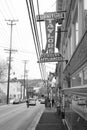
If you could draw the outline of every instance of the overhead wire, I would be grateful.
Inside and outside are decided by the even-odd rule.
[[[29,5],[28,0],[26,0],[26,2],[28,13],[29,18],[31,26],[32,33],[34,42],[35,47],[37,56],[37,59],[39,59],[38,50],[37,49],[35,36],[34,31],[32,20],[29,8]],[[42,79],[43,79],[43,76],[40,64],[39,63],[39,67]]]
[[[18,37],[19,41],[20,44],[22,42],[20,36],[17,26],[16,28],[16,35],[17,33],[16,37]],[[10,13],[11,11],[11,10],[7,1],[6,2],[7,6],[9,10]],[[11,0],[11,5],[14,10],[14,7]],[[12,16],[12,12],[11,14],[11,15],[14,20],[13,14]],[[14,13],[16,17],[17,17],[15,13]],[[21,33],[22,37],[24,36],[22,35]],[[17,38],[14,39],[17,40]],[[20,30],[21,30],[21,29],[20,28]]]
[[[43,70],[44,80],[46,76],[45,76],[46,74],[45,74],[45,67],[43,63],[40,63],[42,67]],[[40,41],[39,40],[38,30],[37,30],[38,41],[37,41],[37,44],[39,42],[38,46],[39,45],[38,48],[40,48]],[[42,34],[41,25],[39,24],[40,25],[40,34]],[[35,18],[35,11],[34,11],[34,19],[35,19],[35,23],[36,23],[36,18]],[[39,13],[39,3],[37,4],[38,5],[38,13]],[[31,1],[32,4],[34,3]],[[36,26],[36,29],[37,29],[37,26]],[[42,42],[44,41],[42,40]],[[42,35],[41,36],[42,37]],[[33,5],[32,5],[33,6]],[[34,7],[33,7],[34,8]],[[37,24],[36,24],[37,25]]]
[[[18,24],[20,25],[16,27],[16,37],[18,37],[19,43],[24,42],[23,39],[23,35],[21,31],[20,24]],[[15,11],[12,1],[10,1],[10,3],[12,7],[14,10]],[[18,18],[17,14],[14,12],[15,16]],[[27,27],[25,26],[24,30],[26,28],[27,31]],[[19,30],[18,28],[19,26]],[[20,33],[19,31],[20,29]],[[21,38],[22,36],[22,40]],[[20,20],[19,21],[20,23]],[[25,25],[26,25],[26,24],[25,23]],[[26,53],[27,53],[27,52],[26,51]]]
[[[11,14],[12,19],[14,19],[12,11],[11,11],[11,7],[14,9],[14,7],[11,2],[11,6],[10,6],[10,3],[8,3],[7,1],[4,1],[4,3],[3,3],[8,8],[9,14]],[[6,17],[3,15],[3,12],[2,14],[4,18],[5,21]],[[18,30],[15,31],[18,33]],[[15,41],[17,38],[15,38]],[[6,8],[5,8],[6,11]],[[7,32],[7,31],[4,31]],[[19,38],[18,36],[17,37]],[[18,42],[21,43],[21,42]],[[15,15],[15,16],[17,16]],[[12,1],[11,1],[12,2]],[[15,13],[14,13],[15,14]],[[9,17],[9,16],[8,16]],[[16,28],[17,29],[17,28]],[[19,40],[20,41],[20,40]]]
[[[7,0],[5,0],[7,7],[11,15],[12,19],[14,19],[12,12],[8,3]]]
[[[13,19],[13,16],[9,8],[8,2],[6,5],[7,5],[8,9],[11,14],[11,15]],[[41,54],[41,51],[40,48],[38,48],[39,51],[38,51],[39,55]],[[38,39],[38,36],[37,35],[35,35],[37,40]],[[5,17],[2,13],[3,17]],[[7,12],[7,11],[4,11]],[[38,32],[36,31],[36,32]],[[38,57],[39,58],[39,56]],[[6,9],[5,10],[6,10]],[[5,18],[4,18],[5,19]],[[38,45],[37,45],[38,46]],[[41,68],[41,67],[40,67]],[[42,71],[42,70],[41,71]],[[42,72],[41,72],[42,73]]]
[[[29,0],[31,10],[32,20],[34,28],[36,40],[37,42],[37,44],[36,44],[38,48],[39,55],[40,57],[41,52],[41,48],[39,40],[37,27],[36,23],[35,14],[33,3],[33,1],[31,0]]]
[[[5,39],[8,39],[7,36],[9,34],[7,33],[7,29],[5,28],[5,26],[4,26],[4,21],[5,21],[7,15],[9,17],[8,13],[7,13],[7,10],[6,11],[5,4],[4,3],[2,3],[2,1],[0,1],[0,5],[1,5],[0,12],[4,20],[4,21],[0,22],[2,28],[3,27],[4,32],[3,32],[5,35],[4,35]],[[4,12],[5,12],[5,13]],[[6,34],[7,34],[7,35]]]
[[[12,17],[11,14],[7,8],[6,10],[7,4],[6,6],[6,1],[2,0],[0,0],[0,3],[2,3],[2,6],[3,10],[8,18],[11,18]],[[5,19],[6,19],[6,18],[5,17]]]
[[[42,46],[42,50],[43,48],[43,40],[42,35],[41,24],[39,20],[39,22],[40,34]],[[37,0],[37,5],[38,15],[40,18],[40,12],[39,5],[39,1]]]
[[[34,55],[36,54],[33,52],[29,52],[25,50],[18,49],[17,51],[22,53],[26,53]],[[7,49],[9,48],[5,46],[1,46],[0,44],[0,48]],[[3,44],[2,42],[1,44]],[[14,50],[16,50],[15,48]]]
[[[43,51],[43,42],[42,33],[41,24],[39,20],[39,22],[40,34],[41,39],[42,49]],[[40,18],[40,12],[39,5],[39,1],[37,0],[37,5],[38,15]],[[43,67],[45,75],[44,73],[44,77],[46,77],[46,67],[44,62],[43,64],[41,63]]]
[[[19,40],[19,43],[21,43],[21,40],[20,35],[18,29],[18,25],[16,28],[16,33]],[[13,5],[12,0],[10,0],[11,7],[12,7],[14,11],[15,16],[19,21],[17,14],[15,13],[15,9]],[[20,27],[20,26],[19,25],[19,27]],[[20,30],[21,30],[21,29],[20,28]]]
[[[36,23],[35,14],[34,8],[33,1],[29,0],[30,4],[31,12],[33,23],[35,34],[36,39],[36,43],[38,50],[39,56],[40,58],[41,52],[41,48],[39,39],[37,27]],[[43,79],[44,77],[44,72],[42,64],[40,64],[42,69]]]
[[[16,19],[18,19],[16,12],[15,14],[15,9],[13,5],[12,0],[10,0],[10,4],[14,12],[13,12],[15,16]]]

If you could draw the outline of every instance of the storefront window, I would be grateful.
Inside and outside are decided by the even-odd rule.
[[[70,38],[71,50],[71,57],[73,52],[73,48],[72,45],[73,47],[72,38],[72,33],[70,37]]]
[[[78,23],[77,21],[75,25],[76,31],[76,47],[78,44]]]
[[[87,84],[87,69],[86,67],[83,71],[83,83],[84,85]]]
[[[81,73],[77,74],[77,75],[72,77],[72,87],[81,86],[82,74],[83,73]]]

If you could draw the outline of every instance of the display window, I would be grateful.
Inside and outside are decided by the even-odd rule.
[[[72,82],[71,80],[72,84],[72,87],[81,86],[82,75],[83,74],[79,73],[78,74],[72,77]]]
[[[83,85],[87,84],[87,69],[86,67],[83,71]]]

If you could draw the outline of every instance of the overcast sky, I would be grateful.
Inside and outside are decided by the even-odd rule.
[[[10,25],[7,25],[7,21],[4,20],[14,19],[19,21],[15,23],[17,24],[13,26],[12,41],[12,49],[16,49],[18,52],[12,54],[13,59],[12,64],[12,69],[16,74],[17,77],[20,78],[23,76],[24,70],[24,60],[28,60],[27,65],[27,70],[29,70],[29,79],[33,79],[39,78],[37,79],[41,78],[41,76],[39,68],[37,61],[37,58],[34,43],[32,34],[30,25],[29,20],[26,3],[26,0],[0,0],[0,56],[1,54],[0,59],[5,59],[8,57],[8,53],[5,52],[4,49],[9,49],[10,43]],[[45,12],[50,12],[55,11],[56,1],[57,0],[39,0],[39,6],[41,15],[42,14]],[[55,67],[55,63],[46,64],[46,68],[47,74],[50,70],[51,71],[53,72]],[[44,41],[44,47],[46,43],[45,34],[46,36],[45,31],[42,32],[42,33]],[[36,14],[37,14],[37,9],[36,2],[37,0],[34,0],[33,0],[35,8]],[[42,26],[41,24],[43,30],[44,30],[44,26],[45,24],[43,21]]]

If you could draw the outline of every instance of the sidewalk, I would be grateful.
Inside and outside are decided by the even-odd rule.
[[[66,126],[65,127],[62,121],[61,117],[58,116],[56,108],[46,108],[41,117],[35,129],[36,130],[68,130]]]

